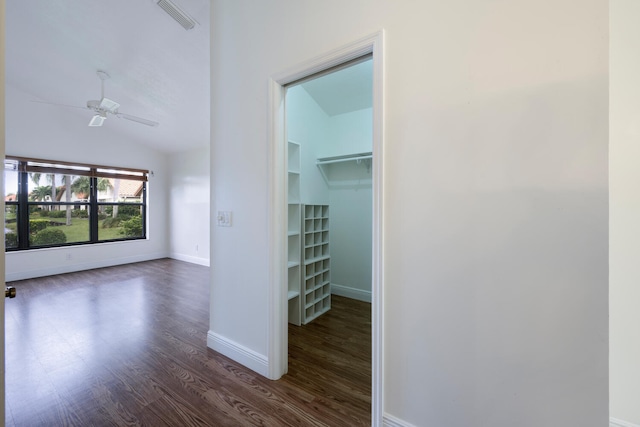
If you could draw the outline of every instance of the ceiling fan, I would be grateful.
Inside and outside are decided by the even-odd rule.
[[[120,104],[104,96],[104,81],[110,78],[109,73],[98,69],[97,74],[101,81],[101,100],[88,100],[86,107],[68,106],[70,107],[86,109],[93,111],[95,113],[89,122],[88,126],[94,127],[98,126],[102,126],[109,115],[113,115],[117,117],[154,127],[159,125],[159,123],[155,121],[119,112]],[[61,104],[51,104],[56,105],[69,106]],[[49,104],[47,102],[34,101]]]

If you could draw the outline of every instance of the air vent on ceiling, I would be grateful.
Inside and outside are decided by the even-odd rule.
[[[176,5],[172,2],[168,0],[158,0],[157,4],[184,28],[187,30],[191,30],[195,27],[196,21],[189,16]]]

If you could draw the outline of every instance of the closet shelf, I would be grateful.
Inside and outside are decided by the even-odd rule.
[[[315,257],[306,259],[305,262],[309,263],[313,263],[325,260],[330,259],[330,256],[328,255],[322,255]]]
[[[291,290],[289,291],[288,292],[288,300],[290,300],[294,298],[299,296],[301,294],[297,291],[293,291]]]
[[[347,155],[321,158],[318,158],[316,164],[319,165],[323,165],[336,163],[349,162],[353,161],[355,162],[359,162],[363,160],[372,159],[372,152],[367,152],[363,153],[351,154]]]
[[[372,152],[359,153],[332,157],[318,158],[316,164],[328,186],[332,187],[357,186],[371,183],[371,178]],[[364,165],[364,168],[355,166]]]
[[[287,200],[288,204],[287,215],[287,268],[288,266],[287,279],[288,321],[293,324],[299,326],[301,325],[302,303],[300,296],[301,288],[301,233],[302,229],[301,220],[300,189],[300,145],[294,142],[288,141],[287,164],[288,168],[287,181]]]

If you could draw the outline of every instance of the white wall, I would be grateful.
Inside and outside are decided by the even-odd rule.
[[[610,415],[615,418],[640,425],[640,304],[640,227],[638,227],[640,215],[640,193],[638,185],[640,181],[640,83],[638,79],[640,72],[640,2],[633,0],[612,0],[610,5],[610,240]]]
[[[268,164],[268,76],[385,28],[384,173],[384,411],[397,419],[416,425],[531,427],[563,425],[602,427],[608,421],[608,301],[608,218],[607,161],[608,13],[606,0],[519,0],[514,2],[341,0],[260,2],[216,0],[212,3],[212,205],[234,211],[234,227],[212,229],[211,334],[245,350],[246,359],[268,362]]]
[[[371,184],[357,189],[334,189],[330,191],[330,207],[331,225],[330,240],[332,293],[369,302],[371,301],[372,276],[372,197]]]
[[[167,163],[167,155],[135,141],[125,139],[111,129],[108,122],[104,127],[94,128],[86,127],[86,118],[63,108],[51,107],[46,115],[39,114],[35,123],[32,104],[22,99],[31,99],[20,95],[17,89],[7,85],[6,94],[7,107],[6,112],[6,155],[101,164],[108,166],[148,169],[154,172],[148,183],[148,239],[131,242],[109,243],[6,253],[6,280],[16,280],[165,257],[169,255],[168,198],[169,169]],[[139,124],[121,123],[135,126]]]
[[[342,156],[350,154],[368,152],[372,151],[372,108],[364,108],[364,109],[342,114],[331,116],[329,125],[330,136],[320,151],[320,157]]]
[[[331,141],[330,126],[329,118],[302,86],[297,85],[287,89],[286,100],[286,106],[287,136],[289,140],[300,144],[300,169],[301,173],[300,182],[300,201],[305,204],[329,204],[329,192],[325,182],[316,165],[316,161],[322,151],[323,147]]]
[[[210,248],[209,240],[210,228],[210,155],[209,146],[184,152],[172,154],[169,163],[170,174],[169,195],[170,213],[169,217],[170,247],[170,257],[177,259],[202,265],[209,266]]]
[[[371,302],[372,268],[372,199],[371,173],[367,173],[365,164],[346,163],[334,165],[338,167],[348,166],[348,169],[343,168],[345,181],[337,180],[330,190],[331,219],[332,293]],[[327,157],[368,152],[372,152],[372,123],[373,113],[371,107],[330,117],[330,144],[325,145],[322,157]],[[357,183],[353,177],[365,177]],[[345,188],[340,185],[347,182]]]

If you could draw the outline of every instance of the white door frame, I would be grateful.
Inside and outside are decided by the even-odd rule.
[[[5,52],[5,0],[0,0],[0,155],[4,160],[5,152]],[[0,303],[0,404],[0,425],[4,425],[5,415],[5,312],[4,314],[5,297],[2,295]],[[0,281],[4,288],[5,280],[5,250],[4,243],[0,243],[0,248],[2,251],[0,262]],[[3,223],[4,225],[4,197],[0,202],[0,206],[2,213]],[[4,192],[4,172],[0,177],[0,186]]]
[[[383,110],[384,81],[383,77],[384,65],[383,52],[384,33],[383,30],[288,69],[271,77],[269,83],[269,149],[270,153],[269,176],[270,199],[269,226],[269,265],[270,269],[269,288],[268,360],[268,378],[277,379],[287,372],[288,356],[288,324],[286,256],[287,204],[285,183],[287,174],[286,157],[285,86],[291,83],[368,54],[373,54],[373,134],[372,149],[373,153],[372,182],[373,203],[372,252],[372,426],[382,426],[383,406],[383,345],[384,341],[383,324],[383,186],[384,119]]]

